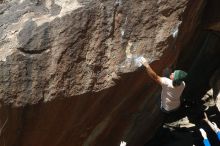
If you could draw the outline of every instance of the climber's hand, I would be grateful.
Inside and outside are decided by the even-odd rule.
[[[149,67],[149,63],[148,62],[144,57],[140,57],[140,63],[144,65],[145,67]]]
[[[199,129],[201,133],[201,134],[204,139],[207,139],[207,135],[205,131],[203,131],[205,130],[201,128]]]
[[[219,131],[220,131],[215,122],[212,122],[213,126],[214,129],[216,133]]]
[[[120,146],[126,146],[126,142],[122,141],[120,144]]]
[[[140,62],[143,64],[147,63],[147,60],[143,57],[141,55],[140,60]]]

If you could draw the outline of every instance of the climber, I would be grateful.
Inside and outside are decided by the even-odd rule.
[[[220,130],[217,126],[215,122],[213,122],[209,121],[209,120],[205,112],[204,113],[204,120],[211,128],[216,134],[220,142]]]
[[[185,82],[182,80],[186,78],[187,74],[187,73],[181,70],[176,70],[170,75],[170,79],[166,77],[161,77],[159,76],[153,71],[148,62],[144,57],[141,57],[140,59],[140,63],[145,66],[147,72],[150,77],[160,85],[162,86],[161,99],[161,108],[162,112],[167,113],[169,113],[177,110],[180,106],[180,97],[185,87]]]
[[[201,134],[203,138],[203,142],[205,146],[211,146],[211,145],[207,137],[207,135],[204,129],[201,128],[199,129]]]

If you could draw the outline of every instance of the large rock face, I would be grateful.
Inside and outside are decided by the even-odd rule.
[[[147,57],[155,71],[160,74],[164,68],[174,63],[181,47],[185,45],[192,35],[198,22],[199,14],[203,5],[203,1],[190,2],[186,0],[157,0],[139,1],[125,0],[61,0],[6,0],[0,2],[0,97],[1,105],[0,114],[1,130],[0,145],[13,146],[73,146],[91,145],[98,146],[109,146],[118,145],[122,139],[132,146],[141,145],[151,137],[160,123],[160,115],[157,95],[158,87],[148,77],[143,70],[138,68],[135,64],[135,58],[141,55]]]

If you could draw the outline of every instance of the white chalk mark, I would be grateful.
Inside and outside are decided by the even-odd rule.
[[[115,5],[122,5],[122,0],[116,0],[115,3]]]
[[[69,12],[70,12],[83,6],[76,0],[71,0],[73,1],[67,0],[55,0],[55,4],[59,5],[59,7],[60,5],[62,9],[59,15],[62,16]]]
[[[125,31],[122,27],[121,29],[121,36],[124,37],[125,33]]]
[[[130,50],[133,44],[130,42],[128,42],[128,44],[126,48],[126,57],[128,58],[132,58],[131,50]]]
[[[179,28],[179,27],[181,23],[181,20],[174,28],[171,32],[174,39],[175,38],[178,36]]]

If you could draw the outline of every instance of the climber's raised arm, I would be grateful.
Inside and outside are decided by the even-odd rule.
[[[187,73],[181,70],[175,70],[174,73],[171,73],[169,78],[165,77],[161,77],[155,73],[151,67],[150,66],[147,60],[143,57],[139,57],[138,60],[138,62],[144,65],[149,76],[160,85],[161,85],[162,89],[161,94],[161,110],[166,113],[173,112],[180,107],[180,98],[182,94],[185,87],[185,83],[183,80],[187,75]]]
[[[149,76],[155,81],[159,84],[161,85],[161,77],[155,73],[151,67],[150,66],[147,60],[143,57],[141,57],[140,62],[144,65]]]

